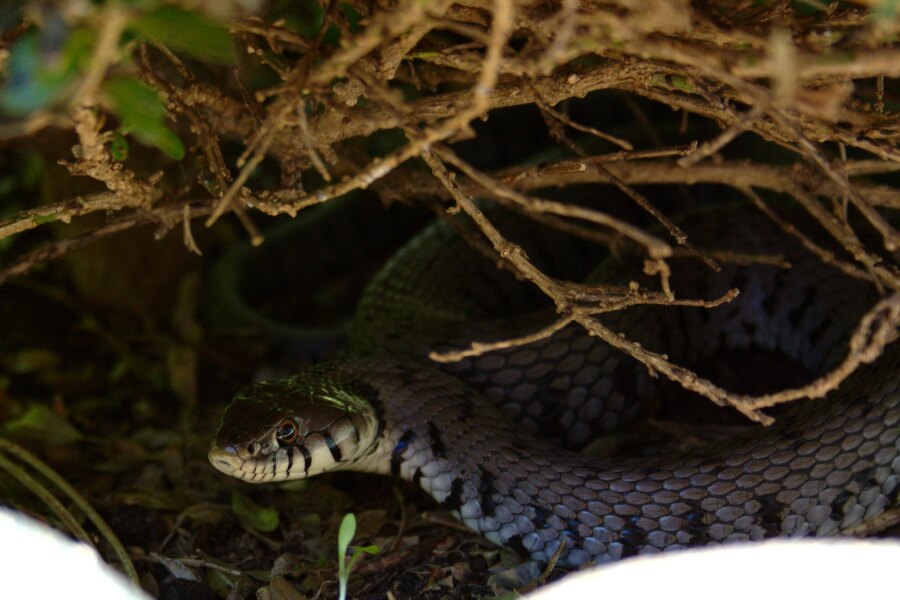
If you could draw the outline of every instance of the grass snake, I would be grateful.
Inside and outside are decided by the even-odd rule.
[[[441,366],[425,364],[428,350],[502,338],[546,323],[554,316],[525,287],[473,251],[444,225],[434,225],[409,242],[373,281],[360,304],[352,331],[352,349],[344,359],[326,362],[287,379],[252,384],[240,391],[226,410],[208,458],[221,472],[254,483],[303,478],[330,471],[349,470],[391,474],[418,484],[470,528],[492,540],[543,562],[555,556],[567,567],[672,549],[774,537],[826,536],[843,532],[900,504],[900,351],[894,342],[875,363],[862,367],[826,398],[796,402],[779,414],[775,424],[707,447],[678,454],[616,459],[584,456],[570,449],[631,419],[651,397],[671,394],[671,388],[649,375],[644,367],[573,325],[549,339]],[[774,253],[791,264],[726,264],[717,274],[692,257],[671,260],[676,296],[712,298],[733,286],[742,290],[737,300],[714,309],[641,306],[603,316],[603,324],[707,376],[728,376],[756,391],[779,371],[806,380],[830,367],[845,354],[850,330],[878,298],[875,290],[821,262],[762,217],[742,211],[719,210],[684,223],[695,245],[752,254]],[[526,224],[516,231],[531,258],[566,277],[575,277],[589,251],[535,234]],[[639,280],[627,264],[603,262],[587,280],[598,282]],[[531,435],[555,437],[565,448]]]

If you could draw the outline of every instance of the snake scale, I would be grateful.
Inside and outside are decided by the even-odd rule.
[[[444,365],[443,372],[423,363],[428,349],[455,347],[470,340],[490,341],[550,322],[547,309],[520,306],[527,294],[510,276],[487,282],[494,266],[471,251],[443,225],[435,225],[418,236],[374,279],[358,310],[349,357],[324,363],[288,379],[253,384],[240,391],[226,411],[208,457],[217,469],[251,483],[303,478],[329,471],[351,470],[390,474],[416,483],[472,530],[544,563],[554,556],[566,567],[673,549],[736,541],[839,534],[900,504],[900,351],[894,342],[876,362],[861,368],[825,398],[792,403],[771,425],[698,450],[665,455],[617,459],[588,457],[531,436],[533,432],[558,438],[570,449],[629,420],[649,397],[670,392],[641,366],[573,325],[548,339]],[[750,253],[776,253],[791,264],[727,265],[716,274],[691,257],[671,261],[676,296],[712,298],[733,286],[742,290],[737,300],[714,309],[641,306],[603,316],[603,324],[712,377],[728,356],[744,378],[765,384],[770,373],[744,357],[758,350],[789,372],[815,376],[844,355],[850,330],[878,296],[867,284],[846,277],[790,241],[764,218],[738,211],[711,211],[689,235],[696,246]],[[547,264],[571,268],[572,257],[553,241],[545,248],[527,247],[529,256],[549,255]],[[590,281],[631,280],[635,274],[601,267]],[[457,281],[457,290],[443,290],[448,280]]]

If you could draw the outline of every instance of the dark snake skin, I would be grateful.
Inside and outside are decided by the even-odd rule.
[[[509,335],[509,323],[533,325],[548,321],[539,311],[498,325],[488,309],[473,326],[464,320],[467,307],[450,292],[434,296],[432,278],[417,286],[414,272],[433,273],[461,257],[432,231],[411,244],[412,265],[401,254],[376,283],[359,310],[356,352],[377,356],[327,363],[284,381],[256,384],[243,390],[227,410],[209,458],[218,469],[242,479],[258,482],[298,478],[337,469],[390,473],[417,483],[474,531],[543,562],[556,555],[569,568],[644,553],[724,542],[839,534],[900,504],[900,353],[895,342],[876,363],[862,367],[827,398],[798,402],[779,416],[775,425],[699,451],[678,455],[617,460],[586,457],[534,439],[527,431],[550,432],[573,446],[630,418],[645,397],[667,391],[634,362],[571,326],[549,340],[447,366],[454,377],[406,359],[384,358],[405,346],[409,357],[421,359],[426,349]],[[790,244],[755,217],[711,216],[692,241],[714,247],[725,230],[733,236],[727,246],[745,252],[776,251],[793,263],[791,269],[775,266],[730,267],[709,275],[698,261],[672,261],[678,296],[712,298],[734,284],[743,291],[737,301],[713,310],[644,307],[605,317],[604,323],[702,372],[712,370],[732,352],[739,370],[745,353],[759,348],[807,378],[827,368],[846,353],[846,337],[861,314],[877,300],[873,290],[847,279]],[[277,440],[285,421],[297,425],[289,440]],[[392,287],[397,271],[412,274]],[[501,290],[484,304],[499,303],[502,314]],[[750,371],[764,385],[768,372]],[[500,399],[501,413],[488,398]]]

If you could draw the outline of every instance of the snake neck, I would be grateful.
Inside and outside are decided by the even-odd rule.
[[[376,361],[358,361],[348,367],[376,388],[385,420],[384,434],[367,460],[353,469],[398,476],[417,484],[470,528],[493,541],[545,562],[556,556],[562,566],[575,567],[588,562],[604,562],[638,554],[719,543],[775,537],[826,536],[844,531],[898,503],[900,492],[900,400],[897,377],[898,353],[896,346],[876,365],[862,370],[826,400],[808,401],[781,417],[777,425],[700,453],[635,460],[598,460],[551,447],[527,435],[474,392],[452,378],[414,366]],[[889,382],[886,388],[872,387],[871,381]]]

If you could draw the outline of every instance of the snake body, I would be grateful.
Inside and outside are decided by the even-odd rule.
[[[707,448],[678,455],[624,459],[593,459],[536,439],[528,431],[543,431],[578,442],[629,417],[642,398],[661,390],[641,367],[571,326],[551,339],[450,365],[446,374],[420,362],[426,348],[457,343],[471,334],[480,340],[509,333],[487,309],[468,327],[451,293],[423,298],[429,284],[397,279],[397,273],[434,273],[462,258],[457,248],[444,252],[449,234],[431,232],[413,243],[408,257],[390,266],[359,309],[356,357],[325,363],[285,380],[252,384],[239,393],[225,413],[209,457],[215,468],[252,483],[300,478],[338,469],[393,474],[418,484],[471,529],[540,561],[557,560],[567,567],[671,549],[773,537],[825,536],[844,532],[900,504],[900,353],[893,343],[879,360],[858,370],[827,398],[794,403],[773,425]],[[724,230],[733,232],[740,252],[777,251],[794,266],[729,267],[709,276],[693,261],[675,261],[672,280],[683,284],[676,294],[709,297],[734,284],[744,292],[735,302],[713,310],[644,307],[608,317],[603,323],[698,369],[729,352],[759,348],[779,355],[791,368],[815,374],[843,354],[848,332],[874,297],[873,291],[840,275],[752,218],[727,217],[727,224],[712,216],[694,241],[715,245]],[[533,326],[547,321],[547,313],[535,312],[512,321]],[[506,311],[499,297],[515,298],[502,290],[489,301]],[[389,357],[374,351],[372,347],[388,348]],[[403,346],[405,358],[392,357]],[[464,267],[469,276],[479,268]]]

